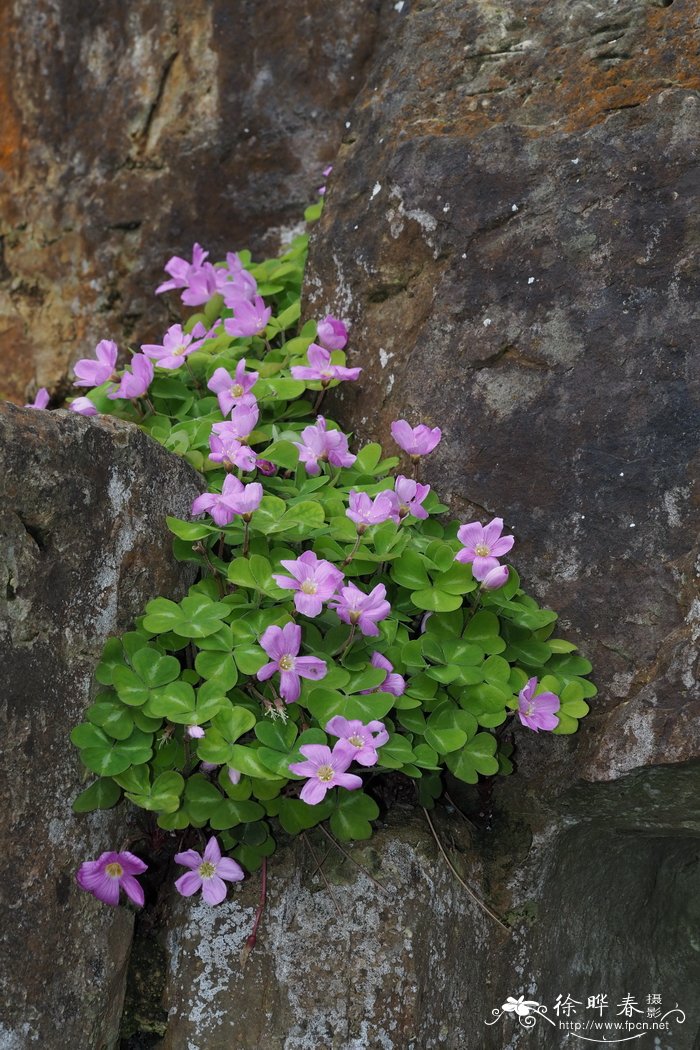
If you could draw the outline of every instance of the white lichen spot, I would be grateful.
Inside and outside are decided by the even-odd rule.
[[[394,4],[394,8],[399,14],[402,11],[404,6],[405,0],[397,0],[398,1]]]
[[[374,199],[378,195],[382,188],[380,183],[376,181],[373,188],[370,199]]]
[[[491,318],[485,318],[482,323],[484,327],[488,327],[493,323]]]
[[[512,212],[515,213],[519,211],[519,208],[517,204],[512,204],[511,209]]]
[[[381,367],[385,368],[388,363],[395,355],[393,352],[388,352],[383,348],[379,348],[379,356]]]

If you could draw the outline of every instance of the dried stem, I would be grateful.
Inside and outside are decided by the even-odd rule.
[[[304,833],[302,837],[310,852],[316,865],[313,874],[319,873],[323,881],[327,891],[334,905],[336,911],[339,917],[341,916],[341,910],[333,894],[332,890],[323,870],[322,866],[325,859],[319,862],[313,847],[306,833]]]
[[[479,898],[462,878],[452,863],[445,850],[438,836],[427,809],[422,808],[434,839],[442,856],[450,870],[459,883],[479,907],[493,919],[506,933],[510,934],[510,929],[500,918],[496,913],[492,910]]]
[[[242,968],[244,967],[251,952],[256,945],[258,929],[260,925],[264,911],[266,902],[267,886],[267,858],[263,856],[261,870],[261,886],[259,903],[256,912],[252,931],[246,941],[241,953],[240,959]]]
[[[357,867],[381,890],[388,895],[390,893],[385,886],[384,886],[373,877],[366,867],[359,863],[335,838],[322,824],[318,824],[318,828],[341,853]]]

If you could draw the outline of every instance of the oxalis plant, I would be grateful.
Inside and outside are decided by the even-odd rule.
[[[361,368],[345,366],[346,326],[333,316],[300,325],[300,290],[308,243],[303,235],[279,258],[255,264],[245,251],[214,265],[196,244],[190,261],[175,256],[165,266],[169,278],[156,292],[177,292],[194,313],[166,331],[161,344],[147,344],[118,372],[116,344],[103,340],[92,359],[76,363],[76,386],[91,388],[69,406],[80,414],[109,413],[136,424],[205,475],[207,490],[194,501],[190,520],[167,518],[177,559],[197,565],[198,578],[181,602],[155,597],[130,632],[108,641],[95,675],[101,690],[72,736],[87,770],[98,777],[73,803],[77,812],[108,808],[125,799],[155,815],[158,827],[190,846],[174,858],[185,870],[175,884],[185,897],[201,890],[205,901],[216,905],[226,897],[226,884],[262,867],[274,850],[277,827],[293,837],[319,825],[337,843],[368,839],[380,810],[374,795],[386,774],[401,774],[415,785],[417,800],[428,811],[442,792],[444,772],[468,784],[512,770],[512,748],[503,731],[574,733],[596,688],[586,678],[592,667],[569,642],[555,636],[556,614],[525,594],[516,570],[502,562],[515,543],[498,517],[489,523],[449,521],[423,463],[441,439],[441,429],[398,419],[391,427],[396,454],[386,456],[376,442],[353,450],[350,438],[321,412],[325,392],[343,382],[361,382]],[[109,904],[118,904],[121,889],[138,905],[145,899],[137,877],[147,866],[137,856],[122,849],[81,865],[78,884]]]

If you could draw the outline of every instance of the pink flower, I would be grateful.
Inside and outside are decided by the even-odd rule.
[[[218,291],[218,284],[217,271],[211,263],[205,262],[200,269],[192,273],[189,279],[188,287],[182,292],[181,297],[182,302],[190,306],[202,305],[210,300]]]
[[[97,387],[112,377],[115,369],[118,353],[118,348],[115,342],[107,340],[102,340],[97,345],[95,349],[96,360],[82,359],[76,362],[74,369],[76,377],[74,385],[80,387]]]
[[[215,522],[220,527],[229,525],[237,515],[243,516],[244,520],[257,509],[262,498],[263,493],[262,486],[258,483],[245,485],[232,474],[228,474],[223,483],[222,493],[205,493],[196,498],[193,502],[191,511],[194,516],[208,511]]]
[[[163,345],[153,344],[145,344],[141,346],[143,353],[149,358],[155,360],[160,367],[173,370],[181,367],[184,360],[188,355],[199,348],[202,344],[201,340],[193,341],[193,334],[184,334],[181,325],[177,324],[170,327],[164,336]]]
[[[318,322],[317,327],[317,338],[322,347],[328,350],[340,350],[344,348],[348,340],[348,335],[346,325],[340,320],[328,314],[323,320]]]
[[[394,490],[399,502],[399,515],[401,519],[410,514],[419,519],[426,519],[429,515],[422,505],[430,490],[430,485],[422,485],[411,479],[400,475],[396,477]]]
[[[368,595],[359,590],[355,584],[351,583],[341,589],[339,597],[333,598],[329,603],[329,607],[335,608],[340,620],[348,624],[359,626],[361,633],[367,636],[378,636],[380,632],[376,624],[388,616],[391,610],[389,602],[385,600],[386,590],[384,584],[378,584]]]
[[[355,462],[356,456],[348,452],[348,438],[339,430],[327,431],[325,418],[318,415],[316,425],[307,427],[301,432],[302,443],[293,442],[299,451],[299,459],[305,466],[307,473],[311,475],[320,474],[319,461],[328,461],[332,466],[349,467]]]
[[[212,430],[221,436],[225,433],[241,441],[247,439],[255,427],[259,417],[259,408],[257,400],[251,393],[243,397],[233,408],[230,420],[223,423],[214,424]]]
[[[213,462],[221,463],[228,472],[237,467],[245,471],[255,470],[257,462],[255,452],[246,444],[242,444],[238,438],[234,436],[235,428],[231,423],[226,422],[221,424],[215,424],[209,437],[210,449],[209,459]],[[214,431],[216,427],[220,427],[218,431]]]
[[[264,476],[274,476],[277,472],[277,466],[270,461],[259,457],[256,461],[257,468]]]
[[[68,407],[69,410],[84,416],[94,416],[99,414],[97,409],[91,400],[86,397],[78,397],[73,400]]]
[[[237,365],[234,378],[222,367],[216,369],[207,384],[208,389],[217,394],[220,409],[224,417],[230,412],[234,405],[238,404],[249,392],[255,384],[259,376],[258,372],[245,373],[246,359],[241,359]]]
[[[351,764],[356,753],[356,748],[339,739],[332,752],[328,746],[309,744],[298,748],[307,761],[289,764],[290,772],[309,778],[300,793],[300,799],[310,805],[316,805],[323,800],[328,790],[337,786],[352,790],[362,787],[361,777],[345,772]]]
[[[119,386],[113,389],[107,396],[111,399],[123,398],[128,399],[141,397],[146,393],[153,379],[154,373],[154,365],[144,354],[134,354],[131,363],[132,372],[125,371],[121,378]]]
[[[333,165],[328,165],[327,167],[323,169],[322,174],[324,178],[327,178],[331,173],[333,169]]]
[[[256,676],[259,681],[266,681],[276,672],[280,672],[280,696],[288,703],[296,701],[299,697],[301,690],[300,677],[316,680],[322,679],[327,674],[327,667],[324,661],[311,656],[301,657],[297,655],[300,650],[302,633],[300,627],[293,623],[287,623],[283,629],[274,625],[267,628],[260,640],[260,645],[272,659],[258,671]]]
[[[488,573],[499,566],[498,558],[509,552],[515,543],[513,535],[501,536],[504,524],[502,518],[495,518],[485,527],[478,522],[473,522],[462,525],[458,531],[458,538],[465,547],[455,555],[455,560],[462,563],[472,563],[473,578],[482,582]]]
[[[229,766],[227,770],[227,775],[231,784],[235,786],[240,782],[241,778],[241,772]]]
[[[225,274],[224,280],[220,279],[219,290],[223,297],[225,306],[234,310],[234,312],[238,311],[241,302],[251,302],[256,298],[257,290],[257,283],[254,277],[247,270],[242,269],[231,277],[230,271],[224,270],[217,271],[218,275]]]
[[[366,767],[375,765],[379,759],[377,748],[388,742],[389,734],[381,721],[373,720],[366,725],[356,719],[348,720],[341,716],[334,716],[325,726],[326,732],[343,740],[357,750],[353,760]]]
[[[245,878],[243,870],[236,861],[228,857],[223,857],[216,837],[212,836],[206,845],[203,856],[191,848],[174,856],[175,862],[191,869],[176,880],[175,887],[182,896],[190,897],[201,889],[204,901],[211,906],[221,903],[227,895],[227,888],[224,880],[235,883]]]
[[[558,725],[559,720],[555,713],[560,709],[560,698],[551,692],[544,692],[534,696],[538,683],[538,679],[532,676],[519,694],[519,707],[518,712],[521,723],[536,732],[540,730],[553,730]]]
[[[489,570],[481,582],[481,589],[490,591],[498,589],[505,585],[509,576],[509,570],[507,566],[498,566]]]
[[[430,428],[424,424],[420,424],[413,429],[406,420],[398,420],[391,423],[391,433],[396,443],[413,458],[429,454],[437,445],[441,439],[441,428]]]
[[[362,372],[362,368],[348,368],[330,364],[331,356],[330,351],[316,344],[312,343],[308,348],[307,355],[311,367],[303,366],[291,366],[291,373],[293,378],[306,381],[321,381],[324,388],[333,380],[347,381],[356,380]]]
[[[371,665],[376,668],[381,668],[387,672],[386,676],[382,683],[372,689],[362,690],[361,693],[367,695],[377,692],[384,692],[389,693],[397,697],[403,695],[405,688],[405,680],[402,675],[393,672],[393,666],[381,653],[373,652],[371,659]]]
[[[187,728],[185,731],[185,736],[191,739],[201,739],[205,737],[205,730],[201,726],[197,725],[187,726]]]
[[[50,397],[47,388],[40,388],[36,394],[34,402],[25,404],[24,407],[40,410],[46,409],[49,403]]]
[[[270,307],[266,308],[263,298],[257,295],[252,302],[240,298],[234,305],[235,317],[225,320],[224,325],[226,332],[233,337],[249,337],[262,333],[266,327],[270,319],[272,311]]]
[[[203,264],[209,253],[203,250],[199,244],[195,243],[192,252],[192,261],[190,262],[181,257],[173,256],[165,265],[164,269],[172,278],[158,286],[156,294],[179,288],[187,288],[191,278],[201,270]]]
[[[378,495],[372,500],[367,493],[351,490],[349,494],[349,506],[346,512],[346,516],[356,523],[358,534],[364,533],[368,527],[385,522],[391,519],[398,524],[399,520],[398,502],[394,493],[389,490]]]
[[[141,874],[147,870],[147,865],[139,858],[129,852],[103,852],[96,861],[84,862],[76,872],[76,881],[79,887],[105,903],[116,907],[119,901],[120,889],[124,890],[128,898],[139,907],[144,905],[144,891],[134,876]]]
[[[319,559],[313,551],[306,551],[297,560],[282,560],[281,565],[291,573],[293,578],[280,574],[273,574],[274,579],[279,587],[296,591],[294,598],[295,607],[300,613],[312,617],[318,616],[322,612],[323,602],[331,598],[344,578],[344,573],[325,560]]]

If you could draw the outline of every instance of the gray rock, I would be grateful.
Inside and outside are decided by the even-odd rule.
[[[150,598],[162,594],[180,595],[188,578],[188,568],[173,561],[165,514],[185,514],[201,486],[197,473],[131,425],[111,420],[86,419],[67,412],[50,413],[0,405],[0,638],[2,650],[2,736],[6,746],[2,770],[5,816],[0,833],[0,881],[3,887],[4,934],[0,965],[0,1047],[4,1050],[64,1046],[101,1049],[114,1046],[119,1027],[133,919],[127,908],[110,909],[77,889],[73,875],[79,863],[109,848],[120,848],[125,833],[124,809],[79,818],[71,814],[71,802],[84,785],[78,754],[68,738],[88,703],[93,673],[106,637],[128,628]]]

